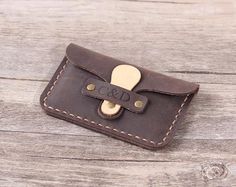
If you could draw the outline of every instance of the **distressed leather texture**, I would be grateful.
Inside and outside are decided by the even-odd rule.
[[[50,115],[107,135],[148,149],[154,150],[167,144],[171,141],[179,123],[180,123],[188,106],[194,95],[199,90],[199,85],[197,84],[177,79],[130,64],[140,70],[142,76],[141,81],[137,84],[133,90],[128,92],[132,94],[132,97],[141,97],[145,103],[145,107],[140,111],[130,110],[131,103],[116,103],[118,99],[104,97],[100,95],[92,95],[86,94],[84,89],[88,80],[95,80],[96,84],[104,84],[109,88],[112,70],[117,66],[128,63],[109,57],[73,44],[71,44],[67,47],[65,56],[52,78],[40,97],[40,102],[43,109]],[[101,103],[105,98],[117,104],[123,105],[122,109],[113,119],[107,119],[100,116],[99,111]]]

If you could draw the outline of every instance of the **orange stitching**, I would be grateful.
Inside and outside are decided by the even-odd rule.
[[[62,113],[71,117],[80,119],[80,120],[94,124],[104,128],[110,129],[116,132],[118,132],[122,134],[125,134],[129,136],[143,141],[148,142],[155,145],[160,145],[164,143],[171,132],[174,126],[177,121],[178,117],[179,117],[182,110],[189,96],[189,94],[186,96],[179,109],[172,123],[164,137],[161,142],[157,143],[153,142],[155,141],[144,139],[146,138],[141,138],[140,136],[134,135],[123,131],[117,130],[119,129],[112,128],[109,126],[100,124],[86,118],[81,117],[81,116],[70,113],[60,109],[49,106],[46,103],[47,100],[49,95],[51,94],[51,92],[54,88],[61,75],[64,71],[68,62],[69,61],[66,61],[59,73],[56,77],[56,79],[53,83],[46,95],[46,96],[43,100],[44,104],[43,102],[44,107]]]

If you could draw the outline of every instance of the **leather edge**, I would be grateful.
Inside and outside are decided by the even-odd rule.
[[[47,85],[40,96],[40,99],[39,99],[41,107],[46,111],[47,111],[47,109],[44,105],[44,99],[46,96],[48,92],[48,91],[53,84],[54,80],[55,82],[56,77],[60,72],[63,67],[66,63],[67,59],[65,56],[62,61],[59,65],[52,77]]]

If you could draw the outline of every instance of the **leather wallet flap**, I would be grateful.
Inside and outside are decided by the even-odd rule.
[[[66,50],[66,56],[69,61],[76,66],[85,70],[97,76],[106,82],[110,82],[112,70],[117,66],[123,64],[127,64],[127,63],[98,53],[70,43]],[[197,92],[199,85],[189,82],[177,79],[161,74],[155,72],[149,71],[141,67],[137,67],[140,71],[142,75],[142,78],[138,85],[132,90],[136,92],[144,91],[148,91],[178,96],[190,94]]]

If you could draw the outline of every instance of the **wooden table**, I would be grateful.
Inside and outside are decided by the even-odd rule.
[[[236,0],[137,0],[99,0],[95,1],[83,0],[44,0],[0,0],[0,161],[0,186],[22,187],[31,186],[143,186],[155,187],[164,186],[236,186]],[[71,42],[125,61],[145,67],[175,77],[200,83],[201,87],[175,137],[173,143],[163,149],[154,152],[143,149],[49,116],[44,113],[39,104],[39,96],[43,90],[65,54],[65,48]]]

